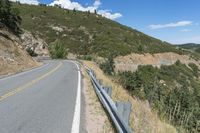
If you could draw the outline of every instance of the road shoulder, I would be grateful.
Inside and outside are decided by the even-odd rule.
[[[99,100],[94,90],[89,77],[84,68],[80,68],[82,69],[82,74],[83,74],[82,78],[83,84],[82,88],[82,92],[84,96],[84,102],[85,106],[84,110],[85,122],[85,130],[89,133],[114,133],[114,131],[107,115],[103,108],[103,106],[101,105]]]

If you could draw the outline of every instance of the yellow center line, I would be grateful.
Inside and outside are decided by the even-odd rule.
[[[0,102],[11,96],[15,95],[15,94],[20,92],[29,87],[35,84],[41,80],[45,78],[53,73],[57,70],[62,66],[62,65],[61,61],[58,66],[57,64],[57,67],[43,75],[27,83],[26,84],[19,87],[1,96],[0,97]]]

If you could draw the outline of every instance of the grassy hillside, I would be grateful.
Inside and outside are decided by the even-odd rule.
[[[139,53],[148,52],[152,53],[167,52],[171,51],[174,52],[180,52],[173,46],[167,43],[151,37],[144,34],[138,31],[122,25],[118,23],[105,18],[98,15],[86,12],[74,11],[67,10],[61,9],[54,7],[36,6],[30,5],[18,5],[14,4],[15,7],[19,9],[21,14],[22,20],[22,28],[32,32],[34,35],[38,35],[49,43],[53,42],[58,39],[69,50],[69,52],[82,55],[88,55],[93,54],[104,57],[108,56],[110,52],[114,53],[118,55],[124,55],[128,54],[132,52]]]
[[[195,52],[200,53],[200,44],[190,43],[186,44],[178,45],[177,46],[184,49],[191,50]]]

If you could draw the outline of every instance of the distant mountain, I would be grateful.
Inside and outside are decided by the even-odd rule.
[[[185,49],[194,51],[200,53],[200,44],[190,43],[186,43],[188,44],[176,45],[179,47]]]

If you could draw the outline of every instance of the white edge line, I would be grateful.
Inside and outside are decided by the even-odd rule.
[[[48,65],[50,64],[48,62],[47,64],[34,68],[33,69],[22,72],[20,72],[20,73],[8,76],[9,77],[0,78],[0,81],[2,81],[12,78],[23,75],[30,72],[37,70],[39,70],[47,66]]]
[[[79,66],[78,67],[77,63],[72,61],[77,67],[78,69],[78,81],[77,94],[75,106],[73,121],[71,131],[71,133],[79,133],[80,124],[80,120],[81,106],[81,74]]]

